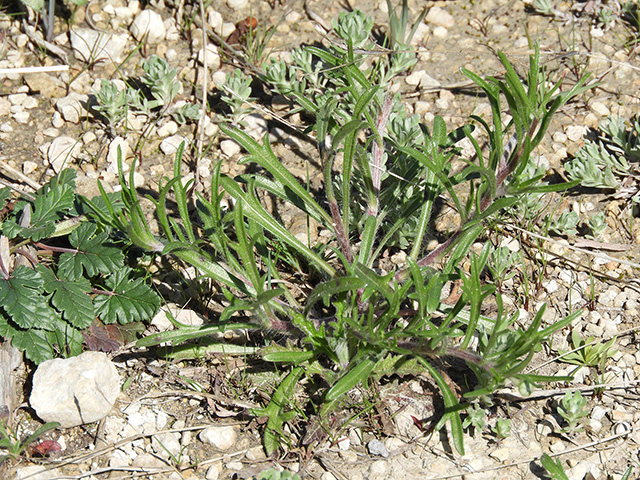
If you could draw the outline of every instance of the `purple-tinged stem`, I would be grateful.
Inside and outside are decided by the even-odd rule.
[[[383,134],[392,109],[392,100],[390,96],[386,96],[381,113],[380,113],[376,126],[379,137],[373,144],[372,149],[372,161],[370,165],[370,171],[373,188],[375,196],[373,203],[368,205],[368,215],[376,216],[378,211],[378,199],[380,190],[382,173],[383,169],[384,147]]]

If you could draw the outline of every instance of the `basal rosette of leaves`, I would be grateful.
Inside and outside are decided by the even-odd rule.
[[[311,191],[285,167],[272,149],[267,135],[261,144],[242,131],[221,124],[221,131],[243,147],[252,171],[234,178],[221,174],[221,161],[215,167],[208,199],[203,194],[191,199],[180,175],[182,148],[177,154],[173,178],[164,180],[154,201],[162,238],[152,235],[133,187],[133,168],[127,185],[121,170],[123,211],[101,217],[101,222],[128,232],[130,241],[152,252],[174,255],[216,281],[229,303],[218,320],[202,327],[186,327],[140,340],[137,345],[179,344],[198,339],[207,346],[192,347],[193,356],[202,355],[209,348],[224,351],[227,346],[206,342],[208,334],[242,326],[289,335],[290,342],[269,345],[260,351],[264,361],[288,365],[268,404],[252,412],[267,419],[263,441],[268,455],[292,443],[283,426],[309,408],[323,418],[350,404],[349,396],[355,387],[366,391],[371,382],[396,373],[421,373],[430,376],[442,395],[445,412],[432,427],[437,430],[448,424],[456,451],[464,452],[461,412],[467,407],[465,399],[489,395],[511,381],[527,393],[536,383],[569,379],[524,373],[534,354],[549,337],[573,321],[579,312],[543,328],[541,308],[528,327],[518,325],[517,315],[506,315],[494,286],[481,282],[491,249],[470,253],[471,246],[483,232],[486,223],[525,194],[541,194],[577,184],[545,185],[540,182],[545,172],[525,176],[534,148],[542,141],[554,113],[570,99],[586,90],[586,77],[565,92],[547,79],[539,63],[538,48],[530,58],[529,71],[523,82],[505,56],[498,54],[506,70],[505,79],[485,78],[463,69],[485,94],[492,107],[492,118],[472,117],[488,138],[489,149],[481,148],[469,125],[450,132],[440,116],[429,126],[399,117],[395,126],[390,118],[402,105],[386,93],[395,56],[379,56],[365,69],[366,54],[355,50],[371,48],[361,30],[372,27],[360,11],[340,16],[335,30],[345,43],[327,48],[307,47],[292,55],[305,67],[290,67],[282,62],[274,62],[262,79],[310,113],[324,182],[321,192]],[[310,244],[295,236],[262,201],[269,196],[317,222],[330,236],[326,243]],[[437,249],[428,252],[425,241],[438,198],[446,198],[456,211],[460,224]],[[459,397],[432,359],[446,357],[461,359],[469,366],[465,396]],[[387,272],[379,264],[385,252],[406,249],[407,266],[391,266]],[[452,306],[442,302],[444,284],[459,280],[462,294]],[[466,135],[476,151],[475,159],[460,159],[455,143]],[[321,398],[321,405],[311,406],[295,394],[317,378],[312,398]],[[495,295],[499,306],[495,319],[480,315],[485,300]],[[166,204],[170,194],[178,207],[178,216],[170,218]],[[252,323],[231,323],[238,311],[251,317]],[[459,172],[451,168],[454,157],[467,165]],[[287,273],[293,269],[304,278],[297,285]],[[298,68],[305,68],[301,81],[293,82]],[[408,125],[415,134],[409,137],[403,126]],[[222,208],[231,197],[233,208]],[[460,265],[469,262],[469,272]]]
[[[9,188],[0,190],[0,202],[11,207],[6,209],[0,228],[0,336],[8,340],[36,364],[58,356],[73,356],[82,352],[84,343],[95,349],[112,349],[125,339],[132,340],[141,329],[140,323],[151,319],[160,307],[160,298],[146,283],[142,274],[128,266],[122,245],[115,242],[108,230],[101,230],[83,215],[85,209],[79,196],[75,195],[75,172],[68,168],[53,178],[30,198],[13,202]],[[100,333],[107,333],[102,326],[112,324],[121,326],[100,341]]]

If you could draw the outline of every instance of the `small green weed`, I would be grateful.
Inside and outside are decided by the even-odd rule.
[[[564,210],[560,215],[549,223],[549,231],[561,235],[568,235],[573,236],[577,235],[577,227],[580,219],[578,214],[572,210]]]
[[[22,455],[28,447],[36,441],[40,437],[46,433],[59,427],[59,422],[50,422],[42,425],[32,434],[23,440],[19,439],[19,434],[7,425],[0,419],[0,450],[6,451],[6,455],[0,455],[0,464],[5,460],[9,458],[16,458]]]
[[[511,435],[511,424],[510,419],[506,418],[497,419],[495,427],[491,427],[492,432],[495,434],[498,440],[503,440]]]
[[[120,325],[120,333],[130,341],[140,329],[140,323],[153,317],[160,305],[160,298],[145,282],[141,274],[128,266],[122,249],[111,235],[111,229],[99,229],[95,223],[88,222],[84,215],[86,207],[75,193],[75,171],[68,169],[54,177],[31,198],[12,202],[9,188],[0,190],[0,203],[14,207],[1,221],[0,252],[0,336],[9,340],[31,360],[38,364],[57,355],[72,356],[81,353],[84,341],[96,340],[93,334],[105,324]],[[118,195],[109,195],[112,208],[120,209]],[[104,208],[104,204],[97,200],[98,208]],[[108,348],[99,342],[94,347]]]
[[[612,347],[615,341],[615,337],[604,343],[600,340],[594,340],[594,337],[590,336],[586,340],[582,338],[578,332],[574,330],[571,335],[573,349],[568,351],[563,350],[559,350],[559,359],[563,362],[579,366],[594,367],[598,367],[602,370],[608,358],[612,357],[617,352]]]
[[[173,254],[216,281],[229,303],[216,324],[143,338],[139,345],[181,342],[230,328],[259,328],[288,335],[296,341],[266,346],[260,352],[263,360],[286,365],[287,371],[269,403],[253,413],[268,418],[263,441],[269,456],[288,443],[283,426],[304,410],[291,399],[305,376],[322,378],[323,387],[313,393],[323,401],[317,410],[323,419],[345,406],[352,388],[404,370],[427,372],[439,388],[446,411],[435,428],[450,426],[453,446],[464,452],[461,412],[465,407],[430,359],[445,355],[465,361],[478,380],[464,396],[469,399],[489,395],[510,381],[527,393],[538,382],[569,379],[522,373],[536,352],[553,333],[572,323],[577,313],[542,329],[542,307],[526,329],[518,326],[517,315],[507,316],[494,286],[481,283],[491,249],[471,254],[470,249],[491,219],[517,202],[521,195],[561,190],[572,185],[542,185],[543,174],[525,175],[534,148],[540,143],[555,112],[572,97],[586,90],[585,77],[569,91],[560,93],[560,84],[550,84],[540,67],[538,49],[532,56],[524,84],[504,54],[498,54],[506,71],[505,79],[484,78],[463,69],[487,96],[493,108],[492,123],[473,117],[489,139],[489,151],[481,148],[470,124],[450,132],[440,116],[429,127],[406,115],[399,97],[385,93],[393,77],[394,56],[382,55],[369,59],[371,20],[358,10],[340,15],[333,28],[344,44],[331,44],[328,49],[307,46],[292,53],[295,65],[271,60],[262,79],[310,114],[318,145],[318,161],[323,173],[322,195],[318,196],[301,184],[273,152],[267,135],[261,144],[241,130],[222,124],[220,130],[243,147],[248,156],[242,161],[259,167],[233,179],[221,174],[221,162],[214,169],[209,200],[199,194],[194,205],[197,218],[190,213],[186,190],[180,179],[181,149],[176,158],[174,177],[161,183],[154,207],[163,237],[157,239],[151,232],[133,188],[121,177],[123,210],[111,216],[99,216],[102,222],[127,233],[130,242],[155,254]],[[261,199],[270,196],[316,221],[330,236],[329,244],[306,245],[283,225],[277,213],[266,208]],[[437,249],[428,252],[426,241],[437,199],[442,196],[453,206],[462,222]],[[285,255],[279,255],[284,265],[273,265],[274,244],[278,244],[303,266],[308,293],[300,297],[299,287],[291,282]],[[466,136],[472,143],[478,157],[459,172],[451,167],[461,152],[455,143]],[[440,303],[444,284],[459,279],[463,295],[454,306]],[[405,250],[407,265],[381,270],[380,263],[387,251]],[[496,319],[481,316],[482,303],[494,294],[499,305]],[[237,311],[251,315],[253,324],[230,322]],[[170,194],[177,205],[178,216],[170,219],[166,203]],[[225,196],[234,199],[232,210],[220,208]],[[461,269],[462,259],[469,259],[469,272]],[[507,434],[507,424],[502,421],[498,433]],[[511,120],[503,119],[507,107]]]
[[[587,404],[587,399],[583,397],[580,391],[573,392],[566,392],[562,398],[558,407],[558,413],[568,424],[566,431],[573,432],[580,430],[579,421],[585,416],[589,415],[589,410],[585,408]]]
[[[272,468],[271,469],[261,472],[258,477],[253,477],[253,480],[300,480],[299,475],[286,470],[282,471],[278,471]]]
[[[545,453],[541,456],[540,461],[542,465],[545,469],[551,476],[552,480],[569,480],[559,459],[554,461],[549,455]]]
[[[587,140],[577,153],[574,158],[565,164],[565,168],[568,178],[579,181],[582,186],[616,191],[619,196],[633,197],[633,201],[638,201],[637,189],[623,182],[636,172],[637,164],[640,159],[640,122],[634,121],[629,126],[621,116],[610,116],[600,124],[601,133],[597,141]]]
[[[143,114],[158,119],[168,112],[181,88],[181,83],[177,78],[177,70],[169,65],[167,61],[153,54],[149,59],[142,60],[142,68],[144,72],[138,83],[134,82],[120,89],[115,81],[102,80],[100,90],[94,92],[97,104],[91,108],[99,114],[98,118],[105,121],[109,129],[111,136],[115,136],[117,127],[126,117],[129,111]],[[172,111],[171,115],[181,124],[196,120],[200,117],[199,106],[183,101],[180,106]]]

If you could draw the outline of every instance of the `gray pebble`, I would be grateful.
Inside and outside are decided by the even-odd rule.
[[[389,458],[389,452],[384,444],[380,441],[376,439],[372,439],[367,445],[368,450],[371,455],[375,455],[380,456],[384,458]]]

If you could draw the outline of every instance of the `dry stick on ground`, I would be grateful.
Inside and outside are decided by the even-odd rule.
[[[459,477],[462,478],[471,474],[480,474],[500,470],[511,467],[528,464],[537,461],[542,457],[536,456],[523,461],[513,462],[507,464],[490,467],[472,472],[462,471],[460,473],[436,477],[425,477],[425,480],[445,480]],[[623,432],[588,443],[571,448],[558,453],[550,453],[549,456],[553,458],[594,447],[600,446],[615,440],[627,436],[634,430],[630,427]]]
[[[7,157],[0,157],[0,169],[4,170],[10,174],[18,178],[20,181],[25,183],[36,191],[43,187],[38,183],[30,179],[25,175],[21,172],[9,166],[5,161]],[[0,184],[4,185],[23,195],[31,200],[36,198],[25,192],[19,190],[10,184],[0,180]]]
[[[151,433],[139,434],[128,437],[111,445],[89,453],[85,453],[75,456],[75,458],[67,458],[49,466],[45,471],[50,471],[63,466],[79,463],[113,451],[119,447],[140,439],[147,438],[168,433],[179,433],[189,431],[203,430],[211,425],[209,424],[175,429],[167,429]],[[174,467],[161,468],[151,473],[145,470],[155,470],[155,467],[142,467],[138,469],[135,467],[110,467],[80,474],[76,476],[53,477],[51,480],[74,479],[81,479],[90,476],[113,471],[126,470],[144,472],[144,475],[150,475],[162,473],[167,473],[176,471]],[[226,458],[232,458],[242,456],[246,454],[248,450],[244,449],[233,453],[229,453],[222,456],[199,462],[195,465],[189,467],[194,468],[222,461]],[[234,423],[229,423],[224,425],[242,425],[245,423],[239,422]],[[25,480],[31,477],[24,477]],[[43,473],[41,470],[38,475]]]

